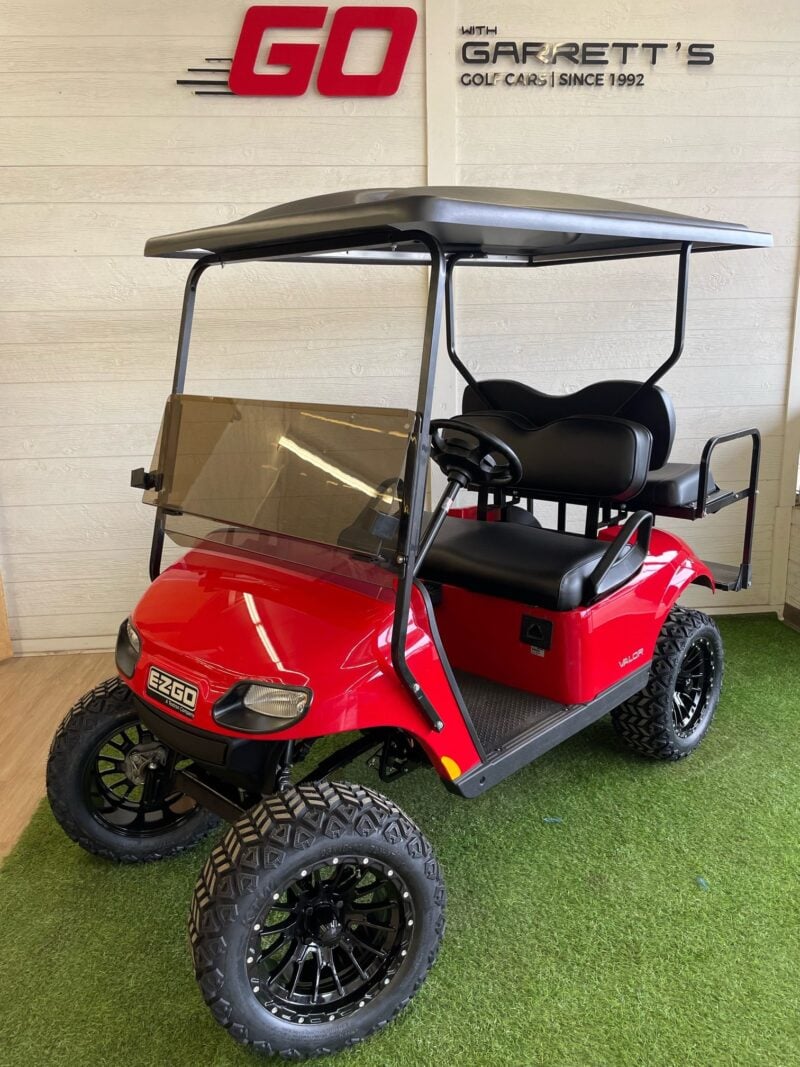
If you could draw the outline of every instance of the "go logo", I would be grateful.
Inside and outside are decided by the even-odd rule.
[[[265,35],[279,29],[323,29],[329,10],[327,6],[286,6],[268,5],[250,7],[246,13],[229,74],[229,87],[234,94],[268,96],[299,96],[304,94],[310,85],[318,53],[322,52],[316,79],[316,86],[320,94],[327,96],[391,96],[398,90],[416,30],[417,16],[413,9],[406,7],[368,7],[342,6],[335,11],[324,44],[273,41],[265,55],[266,65],[289,68],[282,72],[261,72]],[[389,39],[381,68],[375,74],[346,74],[343,68],[353,34],[360,30],[383,30],[389,32]]]

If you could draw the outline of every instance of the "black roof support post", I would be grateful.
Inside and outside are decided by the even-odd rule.
[[[419,705],[435,730],[441,730],[444,724],[434,706],[414,676],[406,660],[406,645],[411,598],[420,539],[430,446],[429,435],[437,354],[445,292],[445,257],[439,244],[427,234],[420,234],[418,238],[430,251],[431,261],[424,340],[415,419],[408,450],[403,498],[404,504],[399,536],[397,562],[400,568],[391,641],[392,662],[399,677]]]
[[[217,256],[207,256],[197,261],[190,270],[185,286],[181,317],[179,329],[177,350],[172,387],[172,393],[182,393],[184,389],[186,372],[197,288],[200,278],[208,267],[221,261]]]
[[[457,354],[455,335],[454,268],[461,259],[468,258],[478,258],[471,254],[464,256],[453,255],[448,258],[445,275],[445,318],[447,351],[450,361],[462,377],[484,402],[491,409],[491,404],[483,393],[480,385]]]
[[[208,267],[219,261],[217,256],[208,256],[195,262],[189,272],[185,285],[172,387],[172,393],[182,393],[184,388],[195,302],[197,286],[200,278]],[[163,551],[166,516],[162,508],[157,508],[154,524],[149,562],[149,580],[154,581],[160,573]]]
[[[689,277],[689,267],[692,243],[683,243],[680,248],[676,308],[673,349],[666,361],[653,372],[644,384],[653,385],[663,377],[678,361],[683,351],[685,338]]]
[[[679,262],[673,348],[667,359],[643,382],[637,385],[633,392],[622,402],[613,414],[622,418],[636,397],[647,387],[655,384],[677,363],[681,356],[684,346],[687,313],[690,257],[692,250],[692,244],[687,242],[680,245]]]

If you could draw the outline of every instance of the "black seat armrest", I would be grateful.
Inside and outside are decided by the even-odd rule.
[[[653,523],[653,514],[646,511],[637,511],[629,517],[625,524],[609,546],[586,581],[589,593],[585,603],[589,605],[602,597],[608,590],[613,581],[611,572],[616,563],[620,560],[635,533],[636,540],[630,551],[636,553],[640,558],[636,570],[644,563],[649,547]]]

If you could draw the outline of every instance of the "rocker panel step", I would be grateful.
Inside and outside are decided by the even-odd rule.
[[[535,726],[540,726],[550,719],[560,717],[566,709],[564,705],[529,692],[509,687],[488,679],[455,669],[454,673],[477,734],[487,754],[493,753],[519,734]]]
[[[482,728],[495,745],[495,749],[484,762],[474,767],[450,784],[450,788],[464,797],[475,797],[600,718],[643,688],[647,683],[650,667],[649,662],[587,704],[566,706],[462,672],[455,672],[458,683],[466,682],[466,690],[461,690],[471,718],[485,747],[489,747],[481,733]],[[489,720],[494,712],[499,711],[499,724],[490,727]],[[488,703],[482,705],[478,697],[485,694]],[[505,691],[503,698],[495,690]],[[509,732],[514,727],[519,731],[515,734]]]

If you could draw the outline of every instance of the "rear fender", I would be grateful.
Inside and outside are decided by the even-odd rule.
[[[663,620],[683,593],[692,584],[704,585],[714,593],[715,587],[712,573],[707,566],[682,539],[666,531],[653,531],[659,534],[659,541],[663,546],[663,550],[675,552],[675,561],[673,571],[665,585],[659,606],[658,612]]]

